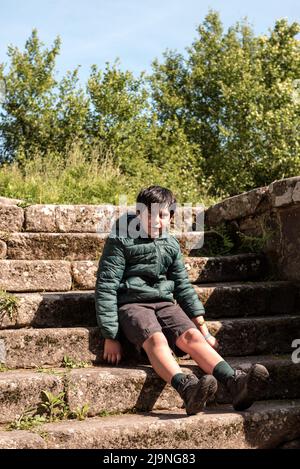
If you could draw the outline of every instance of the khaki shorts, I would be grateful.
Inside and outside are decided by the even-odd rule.
[[[154,332],[162,332],[165,336],[168,342],[169,346],[177,356],[182,356],[186,353],[182,351],[176,346],[176,339],[187,330],[191,328],[197,329],[196,326],[179,305],[169,301],[160,301],[158,302],[134,303],[127,303],[119,306],[118,311],[119,324],[122,331],[129,341],[139,347],[141,347],[145,340],[149,338]]]

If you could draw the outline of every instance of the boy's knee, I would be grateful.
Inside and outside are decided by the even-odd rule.
[[[203,336],[199,330],[194,328],[191,328],[189,329],[179,336],[176,342],[178,341],[179,343],[182,342],[189,345],[194,343],[205,342],[205,340],[203,337]]]
[[[143,342],[142,346],[144,349],[148,347],[155,347],[168,345],[167,339],[166,338],[162,332],[155,332],[150,336]]]

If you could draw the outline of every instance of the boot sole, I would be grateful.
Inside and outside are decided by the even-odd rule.
[[[193,397],[195,403],[192,411],[187,409],[186,408],[186,412],[188,416],[196,414],[204,410],[207,401],[213,398],[217,390],[218,386],[216,379],[211,376],[207,375],[199,379],[203,384],[198,390]]]
[[[251,368],[251,372],[249,376],[246,388],[246,394],[245,398],[240,401],[236,400],[233,404],[234,409],[240,411],[248,409],[258,398],[260,393],[265,389],[269,379],[269,374],[267,370],[264,366],[259,364],[256,364]]]

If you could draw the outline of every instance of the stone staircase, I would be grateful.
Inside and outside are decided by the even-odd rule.
[[[0,403],[0,448],[272,448],[276,448],[285,443],[300,438],[300,364],[292,361],[292,341],[300,337],[299,288],[297,282],[273,279],[267,257],[262,252],[213,257],[192,256],[184,250],[186,266],[191,281],[205,307],[209,331],[217,337],[221,347],[220,352],[232,365],[248,369],[252,363],[261,363],[268,367],[271,379],[267,390],[247,412],[234,412],[223,387],[219,385],[216,400],[208,404],[205,412],[187,418],[178,394],[158,377],[143,354],[138,358],[128,342],[121,365],[109,367],[102,359],[103,345],[99,339],[94,306],[94,291],[96,270],[103,245],[114,220],[116,206],[51,206],[35,205],[22,208],[16,205],[0,205],[0,288],[7,293],[0,293]],[[20,430],[8,430],[8,423],[21,421],[27,409],[38,408],[46,391],[62,398],[64,405],[78,417],[50,422]],[[178,359],[185,373],[192,371],[200,376],[203,372],[186,356]],[[88,407],[84,420],[79,418],[86,403]],[[102,233],[97,231],[101,221]]]

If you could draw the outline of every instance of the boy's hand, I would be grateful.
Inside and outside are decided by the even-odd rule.
[[[108,363],[117,364],[118,364],[122,357],[122,349],[121,345],[119,341],[115,339],[105,339],[104,348],[103,359],[108,361]]]
[[[206,339],[207,343],[211,345],[214,349],[218,349],[219,348],[219,344],[217,340],[214,336],[211,335],[207,338]]]
[[[192,319],[192,320],[197,327],[200,331],[209,345],[210,345],[215,349],[217,350],[219,348],[219,344],[216,338],[209,333],[207,326],[204,320],[203,316],[199,316]]]

